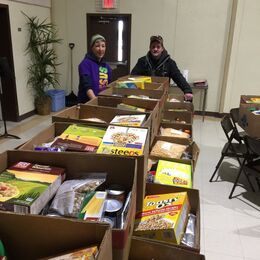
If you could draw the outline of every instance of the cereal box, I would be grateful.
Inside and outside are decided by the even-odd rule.
[[[176,186],[184,187],[188,188],[192,188],[192,182],[191,165],[177,162],[166,161],[164,160],[159,160],[158,165],[156,171],[154,182],[156,183],[169,185]]]
[[[146,116],[145,114],[141,114],[139,115],[119,115],[115,116],[111,122],[109,123],[123,126],[141,126],[145,120]]]
[[[110,125],[107,130],[103,138],[102,142],[97,151],[97,153],[106,154],[110,154],[128,156],[139,156],[143,154],[144,147],[148,130],[144,128],[137,128],[118,126],[114,126]]]
[[[172,193],[166,194],[152,195],[146,196],[143,203],[143,207],[142,212],[137,213],[136,216],[134,231],[134,235],[145,237],[152,239],[160,240],[165,241],[171,243],[175,243],[180,244],[185,228],[190,207],[187,194],[186,192],[181,192],[179,193]]]

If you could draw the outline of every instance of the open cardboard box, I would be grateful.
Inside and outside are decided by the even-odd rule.
[[[200,150],[198,146],[194,141],[192,142],[191,142],[187,139],[178,138],[172,137],[160,136],[156,136],[154,140],[152,147],[151,145],[151,150],[157,141],[161,140],[162,141],[184,145],[187,145],[188,147],[186,151],[190,152],[192,156],[192,159],[182,159],[172,158],[152,156],[150,154],[149,158],[157,158],[166,160],[171,159],[171,161],[174,161],[184,163],[188,163],[192,162],[192,169],[193,173],[194,173],[197,161],[199,156]]]
[[[143,89],[145,90],[139,89],[127,89],[111,87],[109,87],[103,91],[100,92],[98,96],[112,96],[123,97],[127,97],[131,95],[135,95],[137,96],[142,95],[147,96],[151,99],[149,100],[154,100],[159,102],[159,106],[160,112],[162,111],[164,103],[166,99],[166,96],[167,94],[165,90],[153,90]],[[133,98],[136,99],[140,99],[138,98]],[[144,100],[148,100],[150,99],[146,99]]]
[[[95,122],[95,124],[106,125],[108,125],[116,115],[127,115],[144,114],[146,115],[146,119],[144,123],[141,125],[144,127],[151,127],[152,121],[152,117],[151,113],[135,111],[129,111],[116,108],[108,107],[104,107],[84,105],[83,105],[76,106],[78,105],[71,107],[64,110],[59,113],[55,114],[52,118],[52,122],[67,122],[82,123],[86,124],[90,122],[83,119],[90,118],[98,118],[106,122],[107,123],[101,123]]]
[[[240,103],[239,112],[239,124],[245,131],[249,136],[257,138],[260,138],[260,115],[257,115],[252,112],[252,111],[256,110],[260,110],[260,103]],[[254,97],[256,96],[251,96]]]
[[[200,203],[199,190],[180,187],[163,185],[157,184],[153,184],[147,183],[146,188],[146,195],[166,194],[167,193],[187,192],[189,201],[190,203],[190,213],[194,214],[196,216],[195,233],[195,240],[194,247],[189,247],[185,245],[170,244],[162,241],[143,238],[141,239],[151,241],[155,241],[162,244],[163,245],[169,245],[173,246],[189,251],[191,251],[199,253],[200,251]]]
[[[66,169],[66,179],[73,179],[81,177],[88,172],[106,172],[107,174],[106,185],[117,184],[125,187],[126,191],[132,191],[132,196],[125,224],[123,229],[112,229],[112,237],[113,259],[127,259],[129,252],[135,214],[136,208],[136,159],[129,157],[124,157],[94,154],[89,154],[66,152],[61,153],[49,152],[44,152],[22,151],[14,150],[16,151],[8,151],[0,155],[0,171],[2,171],[11,165],[19,161],[24,161],[41,164],[57,166],[58,167],[62,167]],[[40,239],[38,243],[42,243]],[[69,220],[73,222],[73,219]]]
[[[171,123],[166,123],[162,122],[160,125],[158,133],[159,133],[160,133],[160,129],[161,127],[166,128],[172,128],[178,130],[183,130],[181,131],[189,130],[190,132],[190,138],[179,137],[181,138],[179,139],[188,139],[191,143],[193,139],[193,136],[192,125],[190,124]],[[160,134],[156,134],[158,135]]]
[[[27,142],[17,148],[18,150],[25,151],[33,151],[33,153],[43,153],[40,151],[34,151],[34,146],[49,142],[53,140],[57,136],[61,134],[71,123],[56,122],[39,133]],[[142,156],[135,156],[131,157],[129,156],[120,158],[135,158],[137,161],[137,206],[139,209],[142,205],[142,200],[144,195],[145,189],[146,178],[147,168],[147,163],[149,151],[149,138],[148,136],[146,143],[145,141],[144,151]],[[87,157],[92,153],[84,152],[71,152],[59,152],[59,154],[79,154]],[[121,171],[124,171],[125,167],[121,166]],[[149,137],[149,128],[148,130],[148,135]],[[101,157],[105,155],[100,154]],[[48,153],[53,153],[52,151]],[[114,156],[117,157],[119,156]]]
[[[147,111],[151,113],[150,141],[151,144],[153,140],[158,131],[159,126],[161,119],[159,109],[159,105],[157,101],[147,100],[135,99],[129,98],[115,97],[99,96],[94,99],[93,99],[86,103],[86,105],[105,107],[111,107],[116,109],[117,105],[121,103],[146,109]],[[134,113],[136,111],[130,111]],[[143,112],[138,112],[141,113]]]
[[[166,110],[168,111],[163,111],[162,120],[162,122],[170,122],[184,124],[192,124],[193,122],[193,113],[189,111],[170,111]]]
[[[180,103],[184,102],[184,94],[171,93],[173,94],[168,94],[167,98],[167,102],[172,103]],[[176,99],[178,101],[180,102],[170,102],[171,99]]]
[[[144,90],[162,90],[164,89],[162,84],[161,83],[157,83],[156,81],[156,83],[152,82],[151,83],[147,82],[144,82]],[[114,81],[110,83],[108,87],[113,87],[117,88],[117,81]],[[121,81],[121,79],[117,79],[120,81]],[[128,79],[123,79],[126,80]]]
[[[75,220],[59,218],[55,218],[33,215],[24,215],[0,211],[0,236],[7,252],[8,259],[39,259],[61,254],[78,249],[94,245],[97,245],[99,249],[97,259],[103,260],[112,259],[112,241],[111,230],[108,224],[85,222]]]
[[[150,259],[159,260],[168,260],[172,259],[177,260],[205,260],[205,256],[197,253],[185,250],[172,246],[168,244],[160,243],[154,241],[141,238],[142,237],[133,236],[132,239],[131,244],[131,248],[129,258],[129,260],[152,260]]]
[[[256,98],[260,99],[260,96],[258,95],[241,95],[240,100],[240,104],[249,104],[251,97],[252,98]],[[256,104],[260,105],[260,101],[259,103],[250,103],[251,104]]]

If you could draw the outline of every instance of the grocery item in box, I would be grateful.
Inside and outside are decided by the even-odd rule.
[[[192,188],[192,176],[191,165],[177,162],[166,161],[164,160],[159,160],[155,175],[154,182],[156,183],[169,185],[176,186],[184,187],[188,188]]]
[[[151,77],[141,76],[139,77],[131,77],[125,80],[120,80],[116,81],[116,87],[119,88],[123,88],[140,89],[144,89],[144,83],[147,82],[151,83]]]
[[[146,110],[147,109],[137,107],[135,106],[130,105],[122,103],[121,103],[117,105],[117,108],[122,109],[134,111],[145,112]]]
[[[183,153],[187,148],[187,146],[186,145],[182,145],[159,140],[159,141],[156,142],[151,151],[151,155],[154,156],[170,158],[177,158],[177,159],[181,158],[181,157]]]
[[[172,128],[165,128],[161,127],[160,130],[161,136],[167,136],[181,138],[190,138],[190,134],[185,131],[180,130]]]
[[[93,246],[85,248],[72,251],[74,252],[69,252],[55,257],[45,258],[47,260],[72,260],[70,259],[77,260],[92,260],[96,259],[96,257],[98,253],[98,247],[96,246]]]
[[[122,155],[129,156],[138,156],[143,154],[144,147],[147,135],[148,130],[144,128],[138,128],[118,126],[113,126],[109,126],[97,151],[97,153],[106,154]]]
[[[145,120],[146,116],[145,114],[142,114],[138,115],[118,115],[114,117],[110,124],[113,124],[125,126],[141,126]]]
[[[246,99],[246,103],[258,103],[256,104],[260,103],[260,98],[256,97],[253,97],[251,98],[247,100]]]
[[[40,212],[48,202],[54,195],[58,189],[64,177],[64,169],[60,168],[43,165],[36,164],[32,164],[27,162],[19,162],[7,169],[0,174],[0,208],[3,210],[11,211],[19,213],[24,213],[39,214]]]
[[[190,208],[188,197],[186,192],[181,192],[179,193],[170,193],[166,194],[150,195],[146,196],[143,202],[143,207],[142,211],[137,213],[135,221],[134,234],[135,235],[152,239],[160,240],[165,241],[171,243],[175,243],[179,244],[183,236],[185,227],[187,222],[187,219]]]
[[[69,151],[78,151],[91,152],[95,152],[100,144],[103,137],[105,133],[105,129],[103,128],[98,127],[86,126],[77,125],[73,124],[74,125],[70,125],[52,144],[52,147],[60,147],[58,146],[64,147]]]

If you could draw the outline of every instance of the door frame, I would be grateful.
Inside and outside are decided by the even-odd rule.
[[[16,84],[15,75],[14,65],[13,54],[13,50],[11,32],[10,24],[9,7],[8,5],[2,4],[0,2],[0,6],[1,12],[3,11],[6,17],[4,18],[6,23],[5,25],[6,27],[6,31],[4,36],[2,37],[5,37],[5,41],[3,41],[3,46],[0,50],[0,56],[6,57],[8,61],[9,65],[8,63],[11,73],[10,82],[3,82],[2,88],[3,92],[3,97],[4,101],[1,105],[5,113],[7,121],[14,121],[16,122],[20,120],[19,115]]]
[[[90,40],[92,36],[87,28],[88,28],[88,24],[90,24],[91,18],[94,17],[105,17],[103,18],[110,17],[114,17],[119,18],[124,17],[122,18],[127,18],[129,25],[129,31],[127,35],[127,39],[128,43],[126,51],[127,51],[127,69],[130,74],[130,64],[131,58],[130,60],[131,54],[131,26],[132,14],[128,14],[122,13],[123,14],[113,13],[87,13],[86,16],[87,27],[86,25],[87,33],[87,39],[86,43],[87,45],[87,49],[89,49],[89,46]]]

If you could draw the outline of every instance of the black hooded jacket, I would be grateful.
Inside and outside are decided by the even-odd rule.
[[[146,56],[139,58],[137,63],[131,72],[131,75],[157,76],[163,77],[167,77],[171,78],[184,93],[192,93],[192,90],[190,86],[179,70],[175,61],[171,59],[170,55],[168,54],[166,50],[164,50],[159,60],[154,59],[149,51]]]

